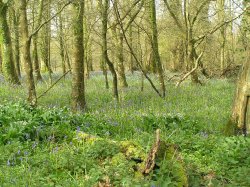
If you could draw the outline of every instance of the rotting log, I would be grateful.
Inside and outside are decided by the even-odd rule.
[[[143,147],[136,143],[132,141],[115,141],[95,136],[79,131],[76,132],[76,136],[73,140],[73,144],[85,146],[90,146],[90,149],[95,149],[95,147],[99,147],[98,145],[104,145],[108,147],[112,147],[116,149],[115,154],[108,158],[102,157],[99,161],[101,166],[105,168],[105,164],[110,163],[114,167],[120,167],[120,163],[128,163],[127,168],[132,174],[134,176],[134,180],[137,181],[149,180],[153,176],[157,175],[157,170],[162,169],[163,171],[168,170],[167,175],[171,175],[175,176],[175,181],[178,187],[188,187],[188,178],[181,155],[178,150],[176,145],[166,142],[160,139],[160,132],[159,128],[156,132],[156,136],[155,141],[149,153],[146,153]],[[112,186],[114,181],[110,180],[113,177],[107,175],[101,182],[100,180],[98,186],[104,186],[108,184]]]

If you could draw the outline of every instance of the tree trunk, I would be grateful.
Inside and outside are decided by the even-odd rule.
[[[21,77],[21,73],[20,58],[20,51],[19,47],[20,49],[19,32],[19,14],[17,10],[13,9],[13,20],[14,36],[14,52],[15,66],[18,77]]]
[[[74,3],[73,4],[73,22],[74,38],[73,43],[74,41],[73,53],[74,61],[73,59],[72,70],[72,109],[75,111],[84,111],[86,108],[85,94],[84,77],[84,58],[83,33],[83,20],[84,6],[83,1],[79,1]]]
[[[133,26],[132,23],[129,27],[129,39],[130,45],[133,50],[135,50],[135,48],[133,44],[134,37],[133,36]],[[135,67],[135,61],[133,56],[130,52],[129,67],[129,69],[132,74],[134,73]]]
[[[2,74],[2,55],[1,48],[2,48],[0,43],[0,74]]]
[[[50,83],[52,83],[52,74],[53,72],[51,67],[50,56],[50,52],[51,28],[51,22],[50,22],[46,24],[42,30],[43,31],[41,35],[42,39],[41,52],[41,56],[43,61],[44,67],[45,65],[45,70],[48,71]],[[45,6],[44,11],[44,17],[45,21],[49,19],[50,17],[50,10],[51,12],[50,4],[50,0],[45,0],[44,2]]]
[[[2,50],[1,48],[2,56],[2,69],[5,79],[9,82],[13,84],[20,84],[20,82],[18,76],[16,72],[13,55],[12,47],[11,36],[9,28],[7,21],[7,12],[8,6],[0,0],[0,8],[1,6],[0,13],[0,25],[1,31],[0,31],[2,38],[2,46],[1,44]]]
[[[104,64],[108,64],[109,68],[113,78],[113,96],[118,102],[119,100],[118,90],[118,86],[117,75],[114,66],[114,65],[110,60],[108,56],[107,41],[107,28],[108,14],[109,0],[104,0],[104,2],[102,5],[102,1],[99,1],[102,13],[102,56],[104,63]]]
[[[91,71],[93,71],[92,56],[92,47],[91,32],[88,20],[90,18],[86,16],[88,15],[84,15],[84,33],[84,46],[85,52],[84,56],[85,60],[84,60],[85,62],[86,72],[85,74],[88,79]],[[85,9],[86,10],[92,8],[86,4]]]
[[[22,61],[24,64],[26,75],[28,77],[26,77],[28,89],[28,101],[32,106],[36,106],[37,102],[36,92],[33,74],[32,64],[30,52],[31,39],[29,36],[28,29],[28,25],[26,8],[27,4],[26,5],[26,0],[18,0],[18,1],[20,4],[20,30],[22,46],[22,51],[21,49],[22,55]]]
[[[224,26],[220,28],[220,69],[223,74],[225,67],[226,69],[225,54],[226,37],[226,26]],[[225,22],[225,0],[219,0],[218,2],[217,0],[218,6],[218,16],[220,24],[224,22]]]
[[[59,24],[59,39],[60,51],[60,55],[62,63],[62,71],[64,75],[66,72],[66,62],[65,58],[66,58],[64,47],[65,43],[64,45],[64,37],[63,26],[63,22],[62,13],[59,14],[59,20],[58,18]],[[60,9],[60,6],[59,7]]]
[[[166,94],[165,82],[164,81],[164,76],[163,69],[159,53],[158,44],[158,33],[156,19],[156,13],[155,0],[151,0],[150,2],[151,12],[151,22],[152,36],[151,41],[153,53],[153,59],[154,63],[152,64],[156,64],[157,68],[157,70],[161,87],[162,95],[164,98]]]
[[[37,36],[34,36],[33,39],[33,61],[34,67],[35,79],[37,82],[42,81],[43,81],[43,79],[41,75],[39,63],[38,53],[37,40]]]
[[[119,41],[118,52],[117,56],[118,54],[118,69],[117,74],[118,72],[118,77],[120,84],[121,87],[124,88],[128,87],[128,84],[126,79],[124,63],[124,52],[123,47],[124,49],[123,42],[123,37],[122,33],[118,33],[119,37],[118,35]]]
[[[33,37],[33,61],[34,67],[35,79],[37,82],[42,81],[43,81],[43,79],[41,75],[39,62],[38,53],[38,43],[37,45],[38,40],[38,36],[36,33]],[[35,29],[41,24],[42,18],[43,8],[44,4],[44,0],[40,0],[38,16],[38,20],[36,25],[35,22],[35,13],[33,13],[33,17],[34,27],[33,29]],[[34,10],[35,8],[35,3],[34,5]]]
[[[226,131],[227,134],[234,134],[238,132],[235,130],[240,130],[242,133],[247,134],[250,132],[250,81],[250,58],[248,58],[248,60],[243,64],[241,73],[240,74],[238,81],[235,97],[234,102],[231,119],[230,120],[227,126]]]

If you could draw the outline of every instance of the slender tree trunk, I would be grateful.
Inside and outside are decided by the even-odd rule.
[[[34,67],[35,79],[37,82],[42,81],[43,81],[43,79],[41,75],[39,63],[38,53],[37,40],[37,36],[34,36],[33,39],[33,61]]]
[[[37,82],[42,81],[43,81],[43,79],[41,75],[39,62],[38,51],[38,43],[37,45],[38,40],[38,36],[36,33],[33,37],[33,61],[34,67],[35,79]],[[33,12],[33,16],[34,28],[32,29],[36,29],[41,23],[42,19],[43,8],[44,4],[44,0],[40,0],[39,8],[38,19],[37,24],[35,24],[35,19],[34,14]],[[35,5],[34,3],[34,7],[35,9]]]
[[[99,1],[101,7],[102,13],[102,57],[104,62],[108,65],[113,78],[113,96],[118,102],[119,100],[118,90],[118,86],[117,75],[114,66],[114,65],[110,60],[108,56],[107,41],[107,28],[108,14],[109,0],[104,0],[104,1],[103,5],[101,1]]]
[[[15,66],[17,73],[18,77],[21,77],[21,73],[20,58],[20,50],[19,33],[19,12],[17,10],[13,9],[13,19],[14,17],[13,21],[14,35],[14,50],[13,50],[14,52]]]
[[[86,108],[85,94],[84,77],[84,52],[83,39],[84,37],[83,26],[84,2],[80,0],[77,2],[73,3],[73,18],[74,38],[74,58],[72,66],[72,74],[73,78],[72,83],[72,109],[75,111],[84,111]]]
[[[225,55],[226,36],[226,26],[224,26],[220,28],[220,68],[222,73],[223,73],[225,68],[226,68]],[[217,0],[219,12],[218,13],[219,22],[221,23],[225,22],[225,0],[219,0],[218,2]]]
[[[165,82],[164,81],[164,76],[163,69],[159,53],[158,44],[158,33],[156,19],[156,15],[155,0],[151,0],[150,2],[151,12],[151,21],[152,37],[151,41],[153,53],[153,60],[155,65],[156,63],[159,79],[161,87],[162,95],[164,98],[166,94]]]
[[[119,40],[118,45],[119,43],[118,50],[118,65],[117,63],[118,67],[118,72],[117,70],[118,77],[121,87],[125,88],[128,87],[128,83],[127,82],[125,73],[124,60],[124,52],[123,47],[124,49],[123,42],[123,37],[122,33],[119,33]]]
[[[105,85],[106,89],[109,89],[109,85],[107,71],[107,66],[106,68],[107,65],[104,60],[103,58],[103,54],[102,53],[101,63],[100,61],[100,66],[104,76],[105,80]],[[102,50],[103,52],[103,49]]]
[[[124,60],[124,53],[123,36],[122,32],[118,29],[116,25],[115,24],[112,28],[112,34],[115,41],[115,50],[114,48],[116,58],[117,60],[117,74],[119,82],[119,85],[123,88],[129,87],[128,86],[126,79],[125,73]],[[116,3],[115,7],[116,5],[117,7],[117,1],[114,1],[114,3]]]
[[[66,72],[66,62],[65,57],[64,42],[64,37],[63,26],[62,13],[60,13],[59,16],[59,39],[60,49],[60,53],[62,64],[62,69],[64,75]]]
[[[52,83],[52,73],[53,73],[50,60],[50,51],[51,29],[51,22],[50,22],[46,24],[42,30],[43,31],[41,36],[42,36],[41,56],[43,60],[44,66],[45,64],[45,69],[48,71],[50,83]],[[44,11],[44,19],[47,20],[50,18],[50,10],[51,12],[50,3],[51,5],[50,1],[52,0],[45,0],[44,3],[45,6]]]
[[[29,36],[28,29],[28,25],[26,9],[27,3],[26,5],[26,0],[18,0],[18,1],[20,4],[20,31],[22,47],[21,53],[22,51],[22,61],[24,64],[26,75],[27,84],[28,88],[28,101],[32,106],[36,106],[37,102],[36,92],[33,74],[32,64],[31,57],[30,53],[31,39]]]
[[[65,39],[63,44],[64,44],[65,58],[65,60],[69,70],[71,69],[71,62],[69,54],[66,43]]]
[[[89,78],[90,72],[91,71],[93,70],[92,59],[92,51],[91,47],[92,49],[91,33],[88,21],[89,17],[88,19],[87,15],[84,15],[84,42],[85,56],[84,54],[85,59],[84,62],[85,60],[86,73],[85,73],[87,78]],[[90,8],[86,3],[85,9],[90,9]]]
[[[1,48],[2,56],[2,69],[5,79],[9,82],[15,84],[20,84],[17,73],[16,72],[13,55],[12,47],[11,36],[9,28],[7,21],[7,12],[8,6],[0,0],[0,29],[1,27],[0,33],[2,37],[2,46],[1,44],[2,50]]]
[[[131,48],[134,50],[133,39],[134,41],[133,34],[133,28],[132,23],[129,27],[129,39]],[[134,71],[134,66],[135,64],[133,55],[130,53],[130,56],[129,63],[130,61],[129,68],[130,71],[133,75]]]

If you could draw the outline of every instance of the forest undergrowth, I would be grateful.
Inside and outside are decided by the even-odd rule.
[[[167,94],[165,99],[159,98],[146,82],[143,93],[140,89],[141,77],[134,75],[128,76],[129,88],[120,89],[120,103],[116,103],[112,98],[111,90],[106,90],[102,75],[96,75],[87,80],[86,90],[87,112],[83,114],[75,114],[70,111],[71,81],[67,78],[59,83],[38,101],[39,105],[37,108],[32,108],[25,103],[26,92],[22,86],[11,87],[4,83],[0,85],[0,186],[108,186],[186,186],[219,186],[246,187],[250,186],[250,180],[249,176],[250,170],[250,137],[236,136],[227,137],[223,133],[223,128],[229,119],[234,93],[235,85],[232,81],[225,79],[207,81],[204,86],[199,86],[188,83],[183,83],[180,88],[176,88],[172,83],[167,84]],[[155,129],[160,129],[160,139],[167,144],[164,156],[157,160],[154,168],[146,175],[141,172],[149,152],[155,140]],[[38,95],[43,93],[49,85],[45,82],[37,84]]]

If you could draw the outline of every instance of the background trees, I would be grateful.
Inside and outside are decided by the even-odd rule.
[[[36,83],[43,80],[42,73],[49,77],[50,86],[53,82],[52,72],[64,74],[72,68],[73,87],[72,94],[73,98],[82,94],[82,98],[76,99],[72,106],[77,106],[79,101],[81,108],[85,106],[84,96],[84,86],[83,71],[87,78],[91,78],[91,71],[103,71],[105,78],[106,88],[109,88],[108,73],[112,74],[112,81],[113,97],[119,102],[119,92],[128,87],[127,78],[128,72],[140,71],[149,82],[157,94],[162,97],[166,96],[165,86],[167,79],[172,77],[171,71],[178,72],[178,85],[191,75],[193,82],[203,84],[202,77],[224,77],[231,73],[244,62],[248,49],[248,25],[249,20],[248,11],[249,1],[241,1],[221,0],[217,1],[209,0],[177,0],[160,1],[150,0],[131,0],[126,2],[117,0],[89,0],[81,1],[51,0],[29,1],[24,0],[20,1],[0,1],[1,7],[1,67],[4,77],[12,83],[19,83],[18,77],[25,69],[30,103],[36,103]],[[77,17],[75,11],[80,11],[83,18]],[[153,80],[154,73],[158,76],[158,82]],[[76,9],[68,7],[72,3]],[[77,30],[77,26],[83,28],[83,30]],[[80,93],[74,92],[77,87]],[[84,3],[81,7],[78,3]]]

